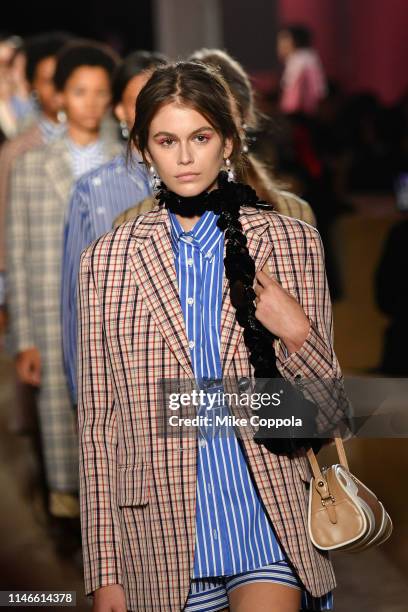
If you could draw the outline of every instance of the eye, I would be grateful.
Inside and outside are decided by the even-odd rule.
[[[163,138],[158,141],[160,145],[165,146],[163,147],[168,147],[175,142],[174,139],[173,139],[169,137],[165,137],[167,138]]]
[[[206,134],[199,134],[195,136],[195,139],[200,143],[205,143],[209,141],[210,140],[210,136]]]

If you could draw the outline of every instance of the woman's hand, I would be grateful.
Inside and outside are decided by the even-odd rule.
[[[92,612],[127,612],[127,609],[124,590],[122,585],[118,584],[114,584],[112,585],[104,586],[97,589],[94,593],[94,601],[93,603]]]
[[[273,278],[262,271],[258,271],[256,275],[255,292],[257,296],[255,300],[256,307],[255,316],[268,330],[282,340],[290,353],[294,352],[300,349],[308,335],[310,327],[310,322],[303,309],[293,296],[292,296]]]
[[[34,386],[40,386],[41,382],[41,358],[39,350],[35,347],[33,347],[17,353],[16,362],[17,375],[22,383]]]

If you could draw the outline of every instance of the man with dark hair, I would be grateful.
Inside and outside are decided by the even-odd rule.
[[[76,425],[63,368],[60,317],[62,239],[64,218],[74,182],[83,174],[112,158],[119,150],[118,142],[105,142],[101,137],[101,124],[111,100],[111,81],[116,62],[114,52],[97,42],[79,41],[65,46],[57,56],[55,79],[59,107],[66,114],[66,133],[45,146],[27,152],[17,161],[12,175],[7,220],[7,293],[9,306],[12,349],[15,356],[17,374],[22,382],[39,388],[38,400],[39,416],[48,489],[50,513],[57,517],[78,517],[78,458]]]
[[[71,199],[65,224],[61,290],[62,290],[62,320],[64,363],[74,404],[76,400],[76,290],[81,252],[94,240],[111,229],[114,219],[122,212],[139,203],[140,212],[144,212],[154,205],[151,199],[146,200],[151,194],[150,181],[138,152],[134,151],[131,159],[126,163],[125,151],[106,164],[85,175],[77,182]],[[135,116],[135,105],[138,94],[156,66],[166,63],[166,59],[162,54],[143,51],[138,51],[131,54],[120,64],[115,73],[113,83],[113,107],[122,127],[129,131],[133,125]]]
[[[119,59],[115,52],[109,46],[95,41],[83,40],[74,40],[66,45],[62,50],[57,58],[57,64],[54,77],[54,82],[55,86],[58,91],[63,91],[68,80],[77,68],[84,66],[99,68],[105,71],[110,83]]]

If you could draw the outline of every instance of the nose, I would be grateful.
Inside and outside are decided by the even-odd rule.
[[[193,163],[193,159],[190,147],[188,142],[186,142],[180,141],[178,165],[185,165]]]

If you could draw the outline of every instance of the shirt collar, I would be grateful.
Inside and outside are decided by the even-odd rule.
[[[188,232],[184,231],[180,223],[175,214],[169,211],[170,227],[170,236],[173,249],[176,255],[179,251],[179,243],[182,242],[190,244],[201,251],[206,258],[211,258],[216,246],[223,236],[223,233],[217,225],[218,216],[212,211],[206,211],[196,223],[192,229]]]
[[[53,140],[64,134],[66,130],[66,125],[59,123],[55,123],[49,120],[45,115],[41,115],[38,122],[40,128],[42,132],[44,138],[46,142]]]

